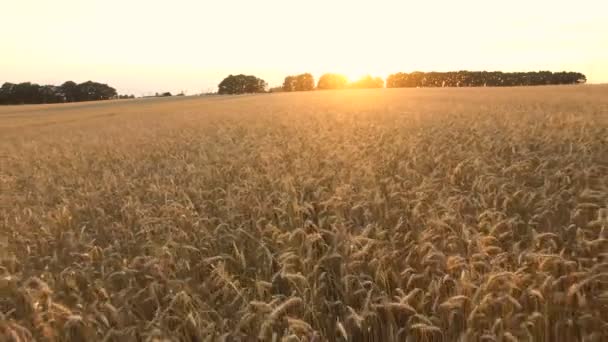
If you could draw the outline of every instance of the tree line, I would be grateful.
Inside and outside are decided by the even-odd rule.
[[[513,72],[459,71],[457,72],[426,72],[396,73],[388,76],[386,83],[387,88],[414,87],[468,87],[491,86],[519,86],[552,85],[577,84],[587,82],[584,74],[576,72],[552,72],[548,71],[532,72]]]
[[[350,82],[344,75],[332,73],[328,73],[321,76],[315,86],[315,80],[311,73],[305,73],[297,75],[286,76],[282,86],[270,89],[271,92],[281,91],[285,92],[300,91],[311,91],[317,89],[376,88],[380,88],[384,87],[384,80],[379,77],[366,76],[354,82]],[[218,86],[218,94],[234,94],[257,93],[266,92],[267,82],[254,76],[241,74],[239,75],[230,75],[223,80]]]
[[[491,86],[522,86],[545,85],[577,84],[586,82],[586,75],[576,72],[552,72],[548,71],[530,72],[497,72],[475,71],[459,71],[455,72],[427,72],[397,73],[389,75],[386,81],[386,88],[415,87],[468,87]],[[49,85],[40,85],[28,82],[16,84],[6,82],[0,88],[0,105],[57,103],[105,100],[116,98],[134,98],[133,95],[118,95],[115,89],[106,84],[89,81],[78,84],[72,81],[68,81],[59,86]],[[381,88],[385,86],[384,80],[379,77],[366,76],[351,83],[343,74],[327,73],[321,76],[316,84],[313,76],[309,72],[297,75],[290,75],[285,78],[282,86],[270,90],[287,92],[332,89],[348,89]],[[239,74],[226,77],[218,86],[218,94],[238,94],[267,92],[268,83],[262,79],[252,75]],[[169,92],[155,96],[172,96]]]
[[[358,80],[350,82],[346,76],[340,74],[330,73],[326,73],[320,77],[316,86],[316,89],[345,89],[350,88],[354,89],[371,88],[380,88],[384,87],[384,80],[379,77],[373,77],[369,75],[365,76]],[[306,73],[298,75],[292,76],[287,76],[284,81],[283,86],[279,90],[287,92],[296,91],[309,91],[315,89],[314,77],[309,73]]]
[[[470,87],[493,86],[523,86],[577,84],[586,83],[586,75],[576,72],[552,72],[548,71],[530,72],[498,72],[476,71],[458,71],[456,72],[427,72],[397,73],[389,75],[386,81],[386,88],[419,87]],[[288,75],[281,86],[268,90],[272,92],[280,91],[284,92],[322,90],[329,89],[348,89],[381,88],[385,86],[384,80],[379,77],[365,76],[358,80],[350,82],[346,76],[329,72],[321,76],[316,84],[313,76],[309,72],[297,75]],[[266,92],[267,83],[253,75],[229,75],[219,86],[218,94],[237,94]]]
[[[106,100],[116,98],[134,98],[134,95],[124,95],[118,96],[116,89],[105,84],[89,81],[78,84],[72,81],[68,81],[59,86],[49,85],[40,85],[35,83],[27,82],[17,84],[6,82],[0,88],[0,105],[31,104],[59,103],[89,101],[102,100]]]

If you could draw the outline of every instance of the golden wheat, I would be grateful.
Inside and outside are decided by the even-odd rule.
[[[336,91],[244,96],[139,100],[51,106],[0,107],[0,341],[218,341],[259,340],[278,341],[599,341],[608,339],[608,103],[605,86],[484,89],[399,89]]]

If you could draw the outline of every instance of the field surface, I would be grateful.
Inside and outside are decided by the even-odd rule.
[[[439,89],[401,89],[326,91],[238,96],[130,100],[58,105],[0,107],[0,341],[164,341],[608,341],[608,86],[566,86],[562,87]]]

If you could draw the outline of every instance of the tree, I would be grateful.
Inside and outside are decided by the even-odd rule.
[[[80,84],[69,81],[60,86],[48,85],[41,86],[30,82],[26,82],[18,84],[6,83],[0,88],[0,104],[30,104],[53,103],[84,101],[95,100],[105,100],[115,98],[117,94],[115,89],[107,85],[90,81]]]
[[[15,84],[7,82],[0,87],[0,104],[6,105],[8,104],[12,104],[13,98],[13,90],[15,86]]]
[[[379,77],[375,77],[375,78],[369,75],[368,75],[356,81],[351,83],[349,87],[357,89],[370,88],[383,88],[384,86],[384,81],[383,79]]]
[[[421,72],[403,73],[398,73],[390,75],[387,79],[387,87],[391,88],[396,87],[468,87],[491,86],[526,86],[559,84],[578,84],[587,82],[584,74],[575,72],[561,72],[553,73],[548,71],[532,72],[512,72],[508,73],[498,72],[476,71],[459,71],[457,72],[431,72],[425,73]]]
[[[65,97],[65,101],[68,102],[72,102],[79,101],[80,97],[78,85],[75,82],[71,81],[65,81],[60,87]]]
[[[284,84],[283,82],[282,90],[287,92],[296,91],[307,91],[314,90],[314,77],[309,73],[305,73],[299,75],[293,76],[289,76],[285,77]]]
[[[294,76],[286,76],[282,87],[283,91],[288,92],[295,91],[296,87],[296,77]]]
[[[106,84],[104,84],[88,81],[77,85],[79,100],[80,101],[107,100],[111,98],[114,98],[117,94],[116,90]]]
[[[314,77],[309,73],[300,74],[295,76],[287,76],[284,81],[283,86],[283,91],[289,92],[292,91],[307,91],[314,90],[315,83],[314,82]]]
[[[23,82],[25,83],[20,83],[14,86],[13,90],[13,94],[14,104],[38,104],[42,103],[42,99],[40,95],[40,88],[41,88],[38,84],[27,82]]]
[[[321,76],[318,82],[317,89],[343,89],[347,87],[348,81],[344,75],[328,73]]]
[[[65,97],[62,92],[60,87],[55,86],[51,85],[45,85],[40,88],[39,91],[41,99],[41,103],[60,103],[65,102]]]
[[[315,86],[314,77],[309,73],[305,73],[296,76],[295,86],[295,90],[298,91],[309,91],[313,90]]]
[[[218,94],[235,94],[256,93],[265,92],[267,85],[265,81],[261,79],[251,75],[246,75],[240,74],[238,75],[230,75],[223,80],[218,86]]]

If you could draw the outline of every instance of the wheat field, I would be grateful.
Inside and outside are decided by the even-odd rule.
[[[0,341],[587,341],[608,341],[608,86],[560,86],[554,87],[443,89],[383,89],[115,101],[80,104],[0,107]]]

